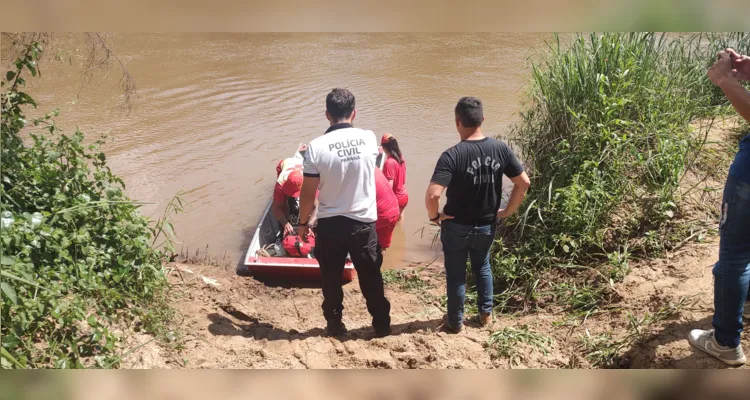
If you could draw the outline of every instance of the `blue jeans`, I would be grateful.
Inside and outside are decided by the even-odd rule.
[[[719,258],[713,269],[714,278],[714,308],[713,325],[715,329],[715,337],[719,343],[726,346],[735,347],[739,345],[741,332],[743,328],[742,319],[744,304],[748,297],[748,291],[750,283],[750,185],[730,175],[724,188],[720,226],[720,235]]]
[[[455,329],[462,325],[464,309],[467,259],[470,255],[472,270],[475,277],[478,296],[477,305],[480,312],[489,313],[493,308],[493,283],[490,262],[490,249],[495,237],[495,225],[475,226],[460,224],[447,220],[442,222],[440,234],[444,254],[447,283],[447,307],[448,323]]]

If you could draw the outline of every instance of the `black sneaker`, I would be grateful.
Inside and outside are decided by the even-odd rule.
[[[391,329],[389,325],[388,327],[379,329],[377,328],[375,328],[375,337],[380,338],[388,336],[391,334]]]
[[[345,334],[347,331],[347,329],[343,322],[339,321],[337,322],[330,322],[327,324],[326,333],[329,336],[339,336]]]

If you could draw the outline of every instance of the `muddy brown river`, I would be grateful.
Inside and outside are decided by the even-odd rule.
[[[65,63],[46,62],[41,79],[30,79],[30,91],[44,111],[60,107],[59,125],[69,133],[77,126],[90,136],[106,132],[110,135],[106,150],[112,170],[126,181],[126,192],[134,199],[155,203],[142,209],[149,216],[158,216],[172,196],[184,187],[188,211],[175,219],[177,237],[192,250],[208,247],[213,256],[225,253],[238,262],[243,256],[263,210],[271,198],[277,160],[292,155],[298,146],[322,134],[329,124],[325,118],[325,95],[334,87],[349,88],[357,98],[356,126],[374,131],[378,137],[389,131],[398,139],[408,164],[407,187],[410,199],[403,222],[395,229],[392,248],[386,253],[386,267],[434,260],[441,246],[432,244],[436,230],[428,225],[423,199],[431,173],[441,152],[458,141],[452,110],[460,96],[479,96],[485,104],[485,134],[505,135],[513,122],[530,75],[527,59],[552,35],[521,33],[487,34],[118,34],[113,49],[135,77],[138,95],[130,113],[122,112],[117,68],[108,75],[99,74],[81,91],[80,69]]]

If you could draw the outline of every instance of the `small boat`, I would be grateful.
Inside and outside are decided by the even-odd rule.
[[[236,271],[238,275],[245,275],[250,274],[257,277],[276,278],[295,280],[320,280],[321,276],[319,264],[315,258],[309,257],[293,257],[285,256],[280,244],[283,234],[281,225],[273,215],[271,208],[273,200],[270,200],[264,211],[251,241],[243,264],[238,266]],[[348,258],[343,273],[343,280],[347,282],[351,281],[356,273],[351,262]],[[375,164],[381,169],[386,157],[381,148]],[[294,156],[303,160],[307,145],[301,144]],[[277,251],[283,254],[278,256]]]

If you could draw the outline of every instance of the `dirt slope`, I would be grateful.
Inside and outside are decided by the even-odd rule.
[[[187,359],[187,367],[216,368],[417,368],[422,367],[445,368],[485,368],[493,366],[482,346],[487,337],[478,330],[470,328],[460,336],[435,333],[441,322],[442,314],[436,307],[418,300],[417,295],[388,288],[387,295],[392,303],[393,336],[376,339],[369,325],[370,318],[356,281],[345,286],[344,321],[350,331],[339,340],[324,336],[325,321],[320,307],[322,296],[318,288],[289,288],[264,284],[248,277],[238,277],[230,271],[214,267],[175,264],[176,271],[180,270],[185,284],[176,272],[172,275],[178,289],[175,305],[186,318],[182,324],[187,331],[185,349],[178,355],[162,351],[161,357],[146,358],[144,366],[134,361],[133,367],[180,367],[180,358]],[[205,283],[199,274],[216,279],[218,287]]]
[[[611,342],[635,332],[628,325],[628,313],[640,318],[686,295],[692,300],[667,319],[650,325],[643,325],[642,330],[623,350],[625,356],[619,362],[619,367],[648,368],[717,368],[723,365],[693,350],[686,340],[687,333],[694,327],[709,328],[712,309],[712,268],[718,249],[718,240],[690,245],[671,258],[652,260],[633,266],[633,271],[616,289],[623,299],[612,306],[615,310],[566,323],[566,313],[532,313],[524,316],[498,315],[492,329],[483,329],[469,322],[462,333],[454,336],[440,331],[442,316],[440,297],[444,291],[444,277],[439,264],[422,269],[419,276],[433,288],[428,290],[402,289],[395,283],[387,284],[387,295],[392,304],[393,336],[376,339],[370,327],[370,319],[356,281],[345,286],[344,322],[351,331],[340,339],[324,337],[320,289],[313,287],[289,287],[260,282],[252,278],[236,276],[232,270],[213,266],[174,264],[170,276],[174,284],[174,304],[183,319],[177,322],[184,335],[176,339],[184,348],[178,351],[152,342],[124,360],[123,366],[129,368],[491,368],[527,367],[538,368],[592,367],[582,343],[582,337],[611,334]],[[508,327],[523,327],[552,340],[542,347],[519,343],[510,357],[492,358],[486,344],[492,331]],[[132,343],[147,340],[142,334]]]

